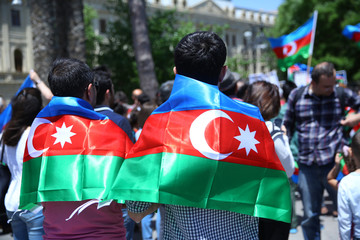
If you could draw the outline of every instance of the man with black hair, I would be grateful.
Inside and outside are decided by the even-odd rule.
[[[338,89],[334,91],[336,83],[336,72],[333,64],[329,62],[324,62],[315,66],[311,74],[312,82],[307,87],[294,89],[289,95],[288,104],[283,123],[290,139],[296,129],[298,136],[298,142],[299,150],[298,154],[299,176],[299,186],[304,208],[304,219],[301,223],[305,239],[320,239],[320,220],[321,206],[325,185],[327,182],[327,175],[334,163],[334,158],[337,151],[341,150],[343,135],[341,123],[343,111],[342,101],[344,101],[345,106],[349,106],[355,109],[359,109],[360,103],[360,97],[348,89]]]
[[[258,239],[258,219],[254,217],[230,211],[198,208],[180,204],[172,203],[174,204],[165,204],[164,224],[164,230],[161,234],[163,239]],[[222,80],[228,67],[224,66],[226,56],[226,48],[224,43],[220,37],[214,33],[208,32],[195,32],[184,37],[177,45],[174,53],[175,59],[175,66],[173,70],[176,75],[174,86],[187,82],[198,82],[206,88],[216,88],[219,95],[220,93],[217,88],[218,82]],[[147,202],[127,201],[127,205],[129,214],[136,222],[140,222],[143,217],[159,208],[159,204]],[[172,97],[193,90],[178,85],[175,94],[174,89],[170,96],[169,100],[162,104],[158,109],[171,107]],[[154,125],[156,121],[152,123],[148,120],[138,142],[140,146],[146,130],[147,125],[149,128],[160,127],[160,125]],[[145,175],[145,168],[153,169],[154,166],[150,167],[144,166],[144,171],[140,171],[143,175],[137,176],[142,179],[144,185],[148,181]],[[159,128],[159,134],[149,141],[157,142],[159,141],[154,139],[164,139],[159,135],[163,130]],[[182,127],[177,130],[175,135],[185,133],[188,129]],[[183,102],[191,105],[195,100],[184,97]],[[205,97],[199,91],[197,96],[191,95],[196,99]],[[158,176],[154,168],[154,172],[149,172],[147,176]],[[165,154],[163,162],[171,160]],[[131,163],[130,159],[126,159],[124,164]],[[128,198],[124,197],[123,199],[132,199],[133,195]],[[178,176],[185,179],[189,176]],[[180,144],[181,140],[179,140],[179,147],[186,142]],[[189,147],[183,146],[184,150]],[[163,169],[164,173],[169,170]],[[215,96],[211,94],[210,99]],[[133,179],[135,183],[139,180]]]
[[[31,127],[24,156],[24,162],[20,206],[25,207],[41,201],[43,206],[45,239],[125,239],[125,230],[122,215],[122,204],[109,200],[103,201],[108,195],[109,190],[127,152],[133,145],[128,135],[106,116],[95,112],[93,108],[97,101],[97,91],[98,83],[95,79],[94,72],[81,60],[61,58],[54,61],[48,76],[49,85],[54,96],[49,103],[36,117]],[[108,89],[101,88],[101,92],[109,93]]]
[[[134,138],[129,121],[124,117],[119,114],[115,113],[112,108],[114,105],[114,87],[111,78],[110,73],[104,69],[98,68],[94,69],[95,80],[98,84],[97,91],[97,96],[96,105],[94,109],[95,111],[107,116],[122,129],[124,130],[132,141],[134,141]]]

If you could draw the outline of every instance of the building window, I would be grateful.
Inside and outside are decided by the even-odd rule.
[[[21,11],[12,9],[11,12],[11,20],[12,26],[20,26],[20,12]]]
[[[229,35],[227,33],[225,37],[226,45],[229,46]]]
[[[236,35],[233,35],[232,38],[232,45],[235,46],[236,46]]]
[[[22,72],[23,57],[22,52],[18,49],[17,48],[14,52],[15,66],[16,73],[17,72]]]
[[[106,32],[106,27],[107,29],[106,24],[106,20],[104,19],[100,19],[100,33],[101,33],[105,34]]]

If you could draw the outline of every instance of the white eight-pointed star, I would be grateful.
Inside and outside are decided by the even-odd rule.
[[[66,127],[65,123],[64,122],[61,128],[57,127],[56,126],[56,131],[58,131],[50,136],[52,136],[56,138],[54,145],[58,143],[60,143],[62,148],[64,147],[65,142],[72,144],[71,139],[72,136],[76,135],[75,133],[71,132],[73,125]]]
[[[247,156],[249,154],[250,150],[257,152],[256,146],[255,145],[259,143],[261,143],[255,139],[255,137],[256,131],[250,132],[248,125],[247,125],[245,130],[244,130],[239,127],[240,135],[235,137],[233,137],[239,141],[240,141],[240,146],[239,144],[238,150],[244,148],[245,148]]]

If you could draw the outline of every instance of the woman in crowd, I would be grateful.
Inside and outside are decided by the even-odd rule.
[[[42,239],[43,232],[43,222],[42,205],[36,205],[30,210],[22,210],[18,209],[19,205],[21,180],[22,176],[22,171],[23,159],[25,148],[25,144],[29,133],[30,127],[34,119],[42,107],[42,100],[40,90],[33,88],[24,88],[12,101],[12,116],[10,121],[5,127],[1,140],[1,145],[5,145],[0,147],[0,151],[4,151],[3,158],[4,161],[8,166],[11,173],[11,179],[8,191],[5,197],[5,205],[8,217],[11,223],[13,234],[15,240],[24,240],[28,239],[33,240]]]

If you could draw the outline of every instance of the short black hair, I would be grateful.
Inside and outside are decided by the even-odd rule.
[[[286,101],[288,100],[288,97],[290,93],[293,89],[297,88],[297,85],[292,81],[286,80],[283,85],[282,88],[283,92],[283,96]]]
[[[96,83],[97,81],[97,97],[96,104],[99,105],[103,102],[105,98],[105,94],[107,90],[111,90],[109,91],[113,94],[112,90],[112,86],[113,84],[111,78],[111,74],[107,69],[107,68],[101,66],[93,69],[94,75],[94,79]]]
[[[82,98],[85,91],[87,87],[90,83],[94,83],[94,74],[87,64],[77,59],[69,58],[59,58],[54,61],[51,68],[48,76],[48,80],[50,88],[54,96],[66,97],[65,96]]]
[[[319,83],[319,78],[320,80],[321,75],[324,75],[328,77],[332,77],[334,75],[334,71],[335,69],[333,63],[328,62],[324,62],[315,66],[311,74],[312,81],[316,82],[314,83]]]
[[[200,31],[186,35],[180,42],[177,45],[174,52],[174,57],[177,73],[204,82],[214,85],[218,85],[219,76],[226,59],[226,47],[222,39],[216,34],[212,32]]]

